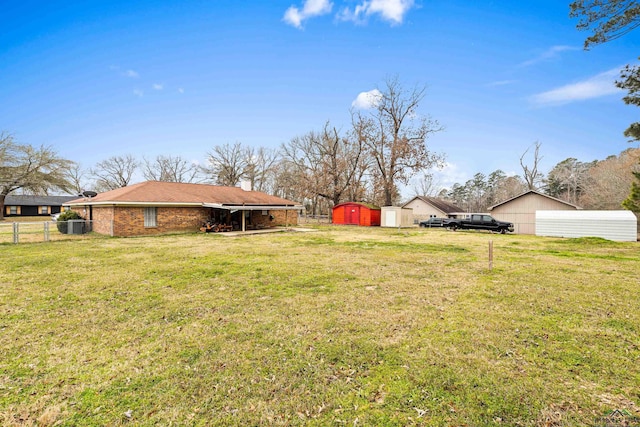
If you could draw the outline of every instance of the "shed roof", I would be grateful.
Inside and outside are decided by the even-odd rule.
[[[551,219],[574,220],[578,221],[583,220],[597,220],[620,221],[629,221],[636,222],[637,218],[634,213],[628,210],[581,210],[577,211],[573,210],[536,210],[536,219]]]
[[[560,199],[547,195],[535,190],[528,190],[518,195],[506,200],[492,206],[487,209],[490,211],[497,207],[498,207],[530,194],[534,194],[553,200],[558,202],[572,207],[576,209],[582,209],[576,205]]]
[[[247,191],[238,187],[218,186],[206,184],[178,183],[154,181],[147,181],[141,183],[101,193],[91,198],[81,198],[70,201],[64,205],[131,205],[135,204],[150,205],[195,205],[199,206],[205,204],[219,205],[282,206],[301,207],[299,203],[257,191]]]
[[[442,199],[433,197],[421,196],[416,196],[408,202],[403,205],[403,208],[410,203],[417,199],[431,205],[437,209],[447,214],[451,214],[463,211],[462,209],[455,205]]]
[[[369,209],[376,210],[380,210],[381,208],[373,204],[362,202],[345,202],[338,204],[333,207],[334,209],[338,207],[349,205],[358,205],[363,206]]]

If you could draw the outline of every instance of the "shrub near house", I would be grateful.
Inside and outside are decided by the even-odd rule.
[[[56,221],[56,225],[59,232],[65,234],[69,234],[69,221],[82,220],[82,218],[77,212],[69,210],[69,211],[64,212],[59,215]]]

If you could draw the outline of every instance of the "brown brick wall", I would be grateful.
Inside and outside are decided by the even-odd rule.
[[[112,231],[112,221],[113,217],[114,207],[110,206],[100,207],[93,206],[92,209],[92,214],[91,216],[93,220],[92,227],[92,231],[101,234],[107,235],[111,235]],[[88,206],[86,210],[87,214],[81,213],[86,219],[90,216],[88,214],[89,210]]]
[[[111,234],[111,221],[113,221],[113,235],[122,237],[144,235],[150,235],[184,231],[197,231],[202,223],[206,221],[209,215],[209,209],[200,207],[157,207],[157,225],[153,227],[144,227],[144,207],[121,207],[115,206],[103,207],[93,206],[93,213],[94,224],[93,231],[102,234]]]
[[[294,210],[273,210],[275,211],[270,211],[270,215],[274,217],[273,221],[270,221],[270,224],[274,226],[283,226],[288,225],[290,226],[298,224],[298,211]]]

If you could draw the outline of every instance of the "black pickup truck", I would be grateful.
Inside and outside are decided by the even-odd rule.
[[[514,232],[514,225],[509,222],[498,221],[489,215],[485,214],[471,214],[469,217],[461,219],[446,219],[444,226],[452,230],[463,229],[488,230],[494,232],[499,232],[503,234],[507,232]]]

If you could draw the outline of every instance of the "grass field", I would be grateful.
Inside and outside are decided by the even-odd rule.
[[[640,416],[640,247],[635,243],[618,243],[597,239],[559,239],[440,230],[339,227],[318,227],[318,231],[238,237],[206,234],[121,239],[103,238],[0,246],[0,426],[211,425],[485,426],[591,426],[616,409],[627,417]],[[488,244],[491,239],[494,250],[493,270],[488,268]]]

